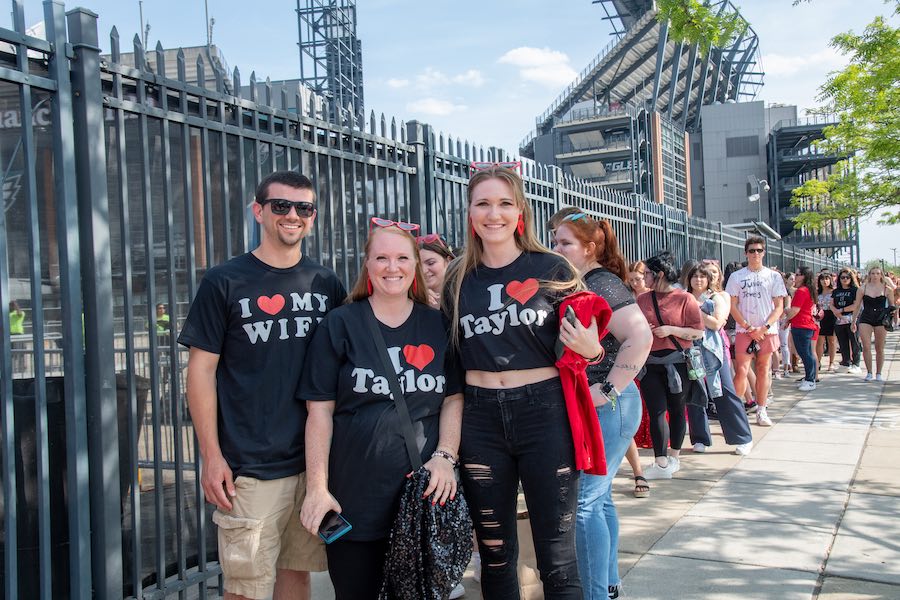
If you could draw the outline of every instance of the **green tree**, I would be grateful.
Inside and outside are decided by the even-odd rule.
[[[831,74],[820,88],[819,100],[825,103],[825,107],[817,112],[837,114],[838,123],[825,129],[825,139],[821,144],[826,151],[841,155],[856,152],[852,160],[840,163],[824,189],[819,182],[808,182],[793,191],[795,205],[803,205],[813,198],[829,200],[818,202],[814,210],[804,212],[794,220],[800,225],[814,228],[829,220],[880,214],[880,224],[900,224],[900,28],[893,27],[882,17],[876,17],[859,36],[851,31],[834,37],[830,44],[849,59],[848,66]],[[892,0],[895,15],[900,13],[900,0]]]
[[[657,0],[657,21],[662,22],[669,21],[669,38],[679,42],[698,45],[703,55],[706,55],[711,47],[723,47],[743,31],[747,23],[741,18],[738,12],[720,11],[720,7],[714,7],[700,0]]]

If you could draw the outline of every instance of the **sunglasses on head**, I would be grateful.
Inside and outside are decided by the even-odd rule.
[[[419,231],[420,225],[413,223],[409,223],[390,220],[377,217],[371,217],[371,224],[375,227],[386,228],[394,226],[403,231],[410,232]]]
[[[423,236],[416,236],[416,241],[419,245],[426,244],[436,243],[446,249],[447,245],[438,233],[431,233]]]
[[[284,199],[277,199],[267,198],[269,199],[256,200],[261,206],[265,206],[266,204],[270,204],[272,213],[276,215],[286,215],[290,212],[291,208],[295,209],[297,215],[302,218],[312,217],[316,210],[314,203],[299,201],[291,201]]]
[[[761,254],[766,250],[763,248],[749,248],[746,252],[749,254]]]
[[[577,221],[583,219],[587,219],[590,217],[586,213],[581,212],[575,213],[568,215],[561,220],[565,221]]]
[[[507,161],[495,162],[473,161],[470,165],[470,169],[473,174],[480,171],[488,170],[492,168],[501,168],[518,171],[521,176],[522,170],[522,165],[521,161]]]

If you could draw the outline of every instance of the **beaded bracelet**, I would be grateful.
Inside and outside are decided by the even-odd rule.
[[[438,449],[433,452],[431,456],[434,457],[440,457],[445,459],[450,462],[453,467],[458,467],[459,462],[452,454],[443,450]]]

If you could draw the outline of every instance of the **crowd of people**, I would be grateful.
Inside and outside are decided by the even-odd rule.
[[[749,236],[744,247],[746,263],[722,266],[714,258],[679,265],[668,251],[627,264],[610,223],[570,206],[550,218],[552,250],[541,243],[516,163],[473,163],[468,190],[466,245],[456,250],[416,224],[372,217],[359,276],[348,295],[335,274],[302,254],[301,245],[317,215],[312,181],[291,171],[271,174],[258,186],[252,210],[261,230],[260,246],[206,273],[177,340],[190,348],[187,393],[202,458],[201,485],[215,512],[226,595],[233,598],[309,598],[309,571],[328,570],[338,600],[405,596],[389,590],[418,588],[408,598],[458,598],[465,592],[458,581],[470,553],[485,599],[519,598],[517,498],[523,491],[545,599],[618,598],[621,584],[617,562],[619,526],[611,482],[624,460],[633,468],[635,497],[650,497],[650,481],[668,479],[679,470],[686,436],[697,453],[713,445],[709,422],[718,420],[726,443],[745,456],[754,448],[748,414],[761,426],[770,426],[771,379],[804,369],[800,390],[814,391],[821,372],[833,372],[838,348],[845,368],[858,373],[862,354],[869,379],[881,379],[886,328],[897,285],[875,268],[860,283],[854,270],[783,273],[765,266],[765,239]],[[397,529],[411,480],[424,473],[423,510],[438,511],[412,551]],[[387,556],[407,560],[415,585],[403,585],[385,565]],[[642,466],[637,447],[653,448],[654,461]],[[422,546],[444,545],[424,565]]]

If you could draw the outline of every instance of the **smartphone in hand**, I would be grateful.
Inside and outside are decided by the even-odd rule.
[[[352,526],[341,514],[331,510],[326,513],[319,527],[318,535],[326,544],[330,544],[351,530]]]
[[[566,307],[565,318],[573,327],[576,327],[577,317],[571,305]],[[555,345],[556,360],[562,359],[565,349],[565,345],[557,338]]]

